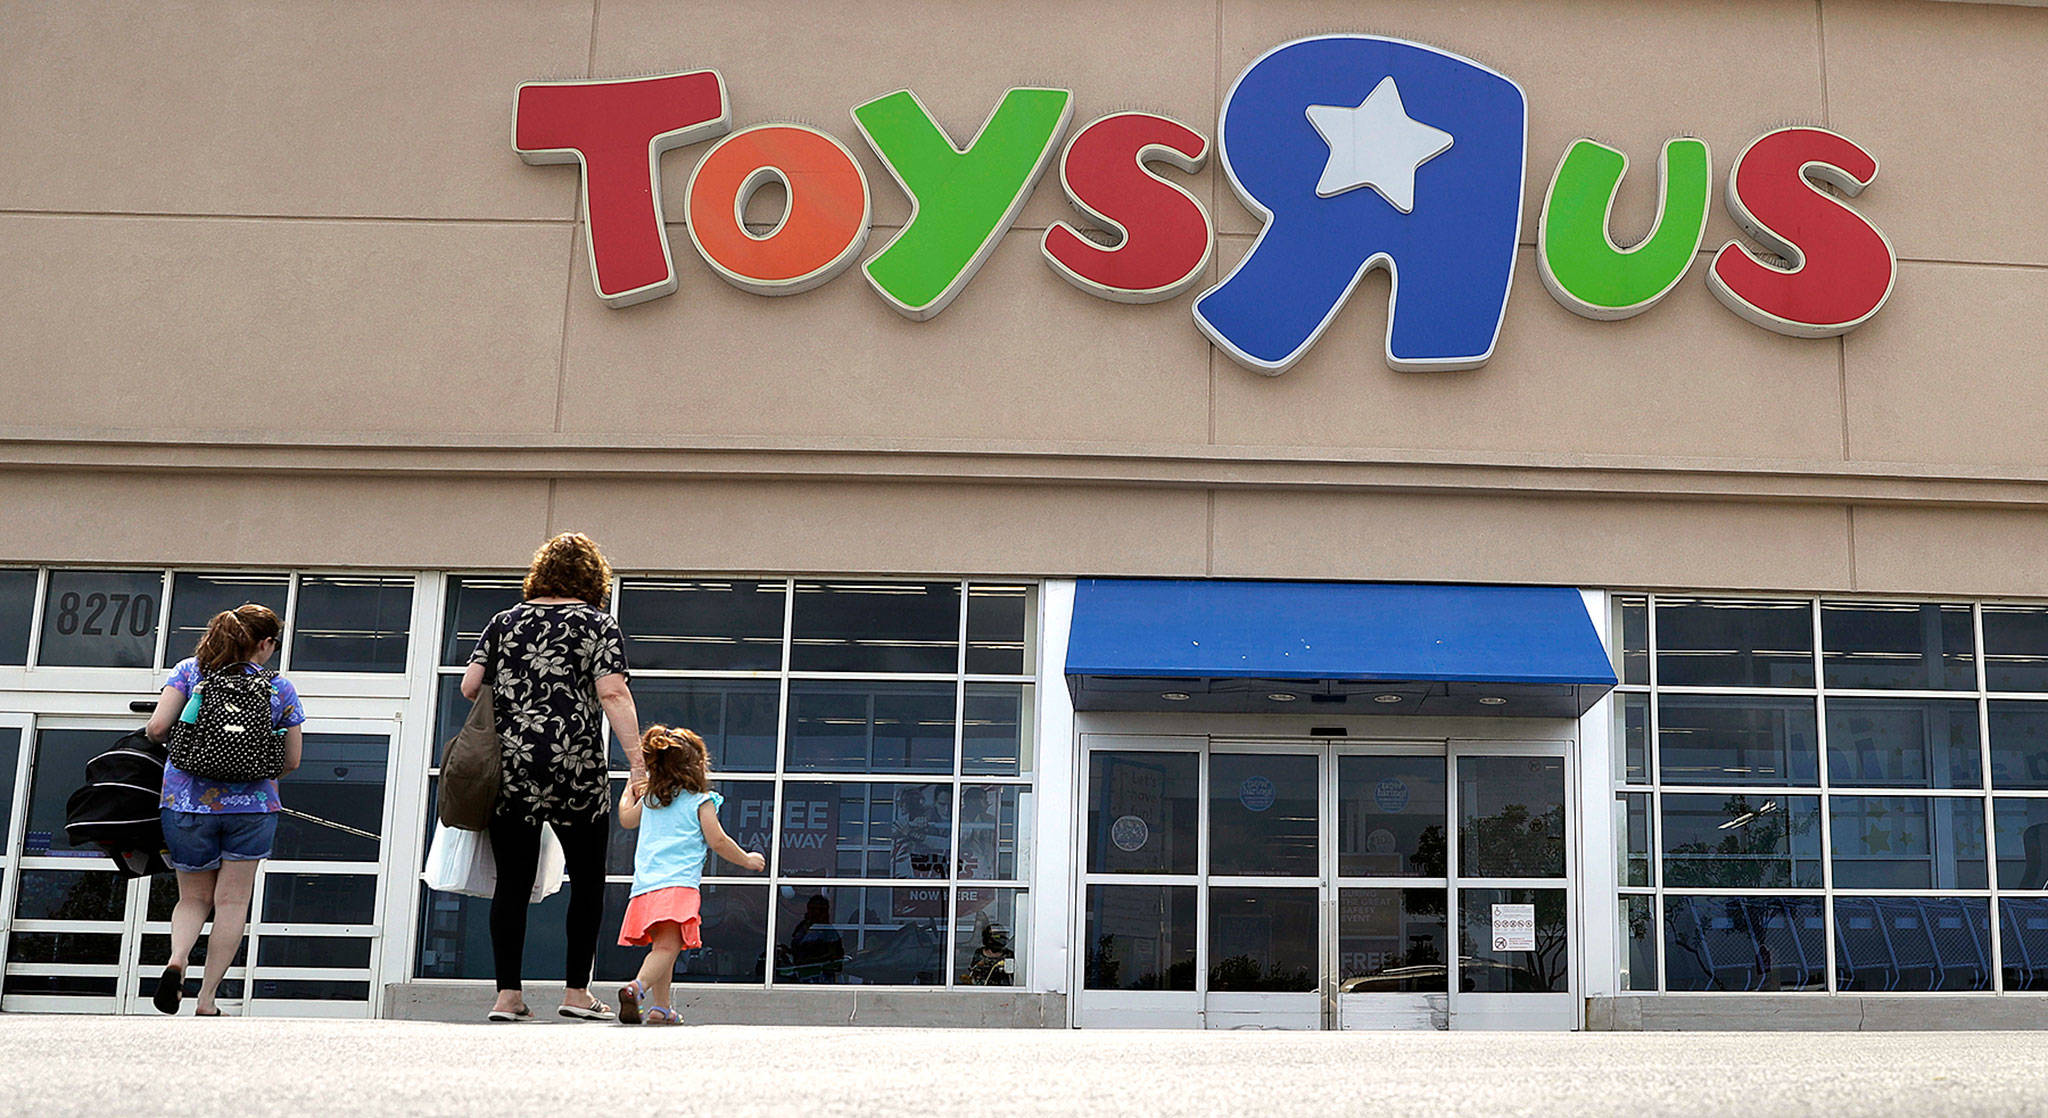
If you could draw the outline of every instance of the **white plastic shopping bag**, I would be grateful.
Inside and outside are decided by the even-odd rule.
[[[437,823],[431,841],[422,880],[432,890],[487,899],[494,895],[497,881],[496,865],[488,833],[460,830]],[[552,828],[544,827],[538,865],[530,903],[536,903],[560,890],[566,875],[565,856]]]
[[[487,898],[493,895],[496,877],[495,866],[487,834],[456,829],[436,823],[421,880],[431,889],[440,892]]]
[[[562,889],[566,874],[565,854],[552,827],[544,826],[537,870],[530,903],[537,903]]]

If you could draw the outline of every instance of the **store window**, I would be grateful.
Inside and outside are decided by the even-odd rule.
[[[192,655],[212,616],[251,602],[269,607],[288,623],[281,656],[270,665],[289,672],[401,673],[406,666],[415,579],[404,575],[299,575],[286,572],[55,569],[47,572],[39,616],[35,616],[40,571],[0,568],[0,666],[27,663],[33,623],[36,666],[165,669]]]
[[[636,629],[625,632],[628,661],[638,669],[673,670],[703,669],[774,671],[782,667],[787,586],[783,581],[735,580],[628,579],[621,586],[619,613],[638,619]]]
[[[723,827],[745,848],[771,854],[767,872],[750,873],[713,856],[702,887],[705,946],[678,959],[677,981],[783,985],[1004,986],[1022,984],[1026,960],[1033,797],[1037,587],[1020,583],[633,576],[620,579],[615,596],[640,721],[695,729],[707,742]],[[469,710],[457,687],[475,641],[490,616],[520,601],[518,580],[508,575],[449,578],[437,692],[436,743],[451,737]],[[424,891],[416,973],[423,978],[487,978],[491,972],[486,903]],[[631,882],[633,834],[615,829],[596,981],[624,981],[638,968],[639,951],[613,947]],[[563,897],[557,895],[530,910],[525,975],[538,981],[561,976]],[[624,785],[626,760],[612,742],[614,792]]]
[[[1684,597],[1620,594],[1610,600],[1619,687],[1614,695],[1620,968],[1625,989],[1683,991],[1975,991],[2048,989],[2048,668],[2048,607],[1991,603]]]
[[[397,673],[405,671],[414,582],[410,577],[356,575],[308,576],[300,578],[293,629],[290,669],[301,672],[318,671]]]
[[[39,573],[32,569],[0,569],[0,666],[26,665]]]
[[[38,662],[45,666],[149,668],[156,664],[157,636],[165,580],[162,571],[52,570],[41,619]]]
[[[875,583],[799,582],[795,584],[790,664],[797,671],[954,674],[959,669],[961,588],[955,583]]]
[[[289,616],[290,575],[281,573],[200,572],[175,572],[172,577],[170,628],[165,655],[167,663],[174,664],[193,654],[213,617],[221,612],[235,609],[245,604],[264,605],[283,619]]]

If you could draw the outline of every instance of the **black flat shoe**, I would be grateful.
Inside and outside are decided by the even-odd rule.
[[[175,1015],[180,1005],[184,975],[183,968],[167,965],[157,982],[152,1001],[155,1008],[166,1015]]]

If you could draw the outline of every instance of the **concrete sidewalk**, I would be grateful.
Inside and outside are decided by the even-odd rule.
[[[0,1016],[0,1093],[5,1113],[31,1115],[179,1114],[636,1115],[661,1112],[742,1115],[1108,1114],[1121,1116],[1298,1114],[1647,1116],[2034,1115],[2048,1113],[2048,1036],[2038,1033],[1846,1034],[1343,1034],[977,1031],[712,1026],[659,1029],[567,1024],[475,1025],[246,1019],[80,1018]]]

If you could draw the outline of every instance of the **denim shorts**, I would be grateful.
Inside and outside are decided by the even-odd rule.
[[[277,824],[277,814],[265,812],[235,813],[195,813],[163,809],[161,813],[168,863],[175,869],[188,872],[216,870],[223,861],[257,861],[271,856]]]

